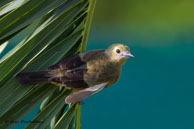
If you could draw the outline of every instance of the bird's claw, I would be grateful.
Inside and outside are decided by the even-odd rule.
[[[81,105],[84,104],[83,100],[77,102],[76,103]]]

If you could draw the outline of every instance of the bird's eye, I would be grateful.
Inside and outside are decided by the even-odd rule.
[[[118,53],[120,53],[120,50],[118,49],[115,51]]]

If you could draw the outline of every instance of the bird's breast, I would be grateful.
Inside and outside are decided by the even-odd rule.
[[[95,85],[106,82],[108,82],[107,86],[112,84],[116,82],[118,79],[120,75],[121,71],[121,66],[118,65],[114,63],[103,61],[105,60],[99,60],[97,61],[89,62],[87,65],[87,72],[84,76],[84,81],[85,79],[86,83],[92,86]]]

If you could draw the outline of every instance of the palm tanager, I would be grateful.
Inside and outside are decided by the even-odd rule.
[[[52,83],[58,86],[63,86],[68,89],[75,89],[74,92],[67,96],[65,100],[67,104],[78,102],[94,94],[111,85],[117,81],[120,78],[122,63],[123,65],[128,57],[135,57],[130,53],[130,49],[126,45],[120,44],[114,44],[105,50],[93,50],[86,52],[80,53],[69,57],[65,59],[43,71],[37,72],[24,72],[17,75],[20,83],[25,84],[34,84],[38,83],[47,82]]]

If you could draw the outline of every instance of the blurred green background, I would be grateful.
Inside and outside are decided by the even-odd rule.
[[[123,43],[129,46],[135,58],[129,59],[123,67],[121,78],[116,84],[85,100],[82,110],[82,128],[85,129],[194,129],[194,51],[194,0],[114,0],[97,0],[97,2],[89,38],[87,50],[106,48],[113,43]],[[31,120],[37,111],[33,111],[30,115],[25,118],[27,120]],[[26,124],[19,123],[15,128],[23,128]],[[8,46],[7,50],[11,48],[13,46]]]
[[[134,54],[135,58],[129,59],[123,67],[121,78],[116,84],[89,98],[85,102],[82,113],[82,123],[83,129],[194,129],[194,45],[194,0],[124,0],[120,1],[104,0],[97,0],[97,4],[88,43],[88,50],[99,48],[106,48],[113,43],[122,43],[126,44],[131,48],[131,52]]]

